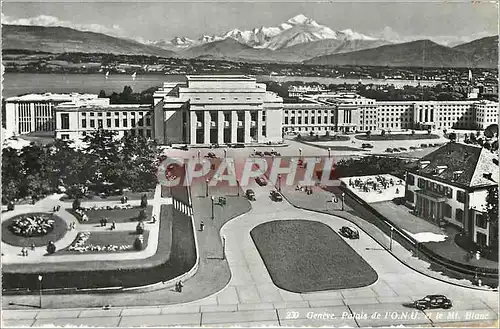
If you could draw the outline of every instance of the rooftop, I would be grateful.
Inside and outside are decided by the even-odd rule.
[[[409,168],[410,171],[432,178],[436,178],[441,181],[448,182],[452,185],[457,185],[467,187],[479,187],[497,185],[499,177],[499,169],[498,162],[493,162],[498,156],[483,148],[461,143],[450,142],[431,153],[422,157],[420,161],[428,161],[429,163],[421,169],[415,165]],[[443,171],[444,165],[446,167]]]
[[[243,75],[187,75],[186,77],[188,81],[207,81],[205,80],[214,81],[218,80],[237,81],[255,81],[256,79],[255,77]]]
[[[63,94],[50,93],[49,92],[41,94],[29,94],[18,96],[10,97],[6,99],[7,102],[24,101],[66,101],[92,99],[97,99],[99,95],[95,94],[81,94],[77,93]]]

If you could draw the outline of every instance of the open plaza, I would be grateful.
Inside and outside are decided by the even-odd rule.
[[[86,139],[95,149],[66,148],[65,143],[45,147],[68,157],[51,171],[66,174],[50,193],[28,193],[22,198],[11,198],[2,206],[3,326],[104,326],[108,327],[169,326],[312,326],[357,327],[469,325],[494,326],[498,324],[498,252],[493,252],[498,239],[487,207],[489,191],[498,184],[498,152],[463,142],[466,135],[443,123],[448,132],[431,126],[416,132],[402,130],[384,134],[376,122],[371,133],[364,122],[362,129],[349,120],[359,120],[377,105],[362,99],[345,102],[339,97],[329,105],[327,118],[333,117],[332,134],[290,136],[281,125],[285,117],[290,132],[293,118],[306,117],[306,112],[293,113],[274,95],[252,78],[241,76],[189,76],[184,84],[165,83],[155,94],[155,104],[144,106],[113,105],[94,96],[44,97],[51,105],[43,108],[45,126],[35,117],[40,109],[27,98],[12,99],[17,137],[6,141],[9,173],[21,182],[26,178],[16,175],[16,161],[25,161],[30,148],[22,148],[23,134],[35,127],[47,127],[54,132],[57,142]],[[452,309],[416,309],[414,301],[428,295],[445,295],[453,301]],[[421,103],[411,106],[411,118],[426,123],[442,109],[434,103],[429,110]],[[489,106],[465,103],[456,106],[473,111],[490,111]],[[90,174],[78,164],[81,159],[92,168]],[[496,137],[481,136],[493,145]],[[30,184],[43,191],[42,181]],[[85,175],[91,178],[79,180],[72,176]],[[309,105],[299,111],[312,111]]]

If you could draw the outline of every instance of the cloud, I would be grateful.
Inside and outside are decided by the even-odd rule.
[[[110,27],[99,24],[77,24],[69,21],[61,20],[57,17],[48,15],[40,15],[35,17],[23,18],[13,18],[2,13],[1,16],[2,24],[13,25],[45,26],[52,27],[66,27],[75,29],[83,31],[88,31],[107,34],[117,36],[121,36],[125,33],[120,26],[114,25]]]
[[[375,35],[376,37],[397,43],[408,42],[418,40],[428,39],[433,41],[439,44],[452,47],[460,44],[465,43],[481,38],[493,35],[489,32],[478,32],[471,35],[463,36],[440,35],[436,36],[423,35],[405,36],[400,34],[387,25],[384,29]]]

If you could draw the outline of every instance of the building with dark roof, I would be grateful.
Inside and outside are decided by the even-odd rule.
[[[486,200],[488,189],[498,186],[499,176],[498,156],[483,148],[466,144],[451,142],[423,157],[417,162],[408,167],[406,182],[406,191],[405,195],[407,203],[414,207],[416,215],[439,223],[447,222],[463,229],[477,244],[487,246],[491,245],[492,232],[492,228],[487,219]]]

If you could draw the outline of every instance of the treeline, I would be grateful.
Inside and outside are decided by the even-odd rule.
[[[70,141],[58,140],[46,145],[41,145],[33,143],[19,150],[8,147],[2,149],[2,203],[31,197],[35,199],[54,193],[63,187],[67,194],[74,197],[87,193],[103,193],[110,189],[117,190],[130,189],[134,191],[146,191],[154,187],[156,183],[156,169],[157,146],[155,141],[139,136],[128,135],[120,139],[116,138],[116,132],[101,129],[89,134],[84,140],[86,147],[77,147]]]
[[[153,104],[153,96],[154,92],[159,88],[155,87],[151,87],[145,90],[138,93],[134,93],[132,87],[126,85],[121,93],[114,92],[108,96],[104,90],[100,90],[99,97],[102,98],[109,98],[111,104]]]

